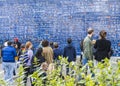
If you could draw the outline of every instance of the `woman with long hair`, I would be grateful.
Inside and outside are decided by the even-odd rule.
[[[107,32],[104,30],[103,30],[99,33],[100,39],[97,40],[94,46],[94,47],[96,50],[95,54],[95,58],[97,61],[101,61],[105,59],[106,58],[110,59],[109,58],[109,54],[111,47],[111,42],[110,41],[106,39]]]
[[[33,45],[29,40],[27,43],[26,41],[25,47],[26,51],[24,57],[22,57],[28,60],[24,61],[24,66],[23,64],[24,70],[24,72],[25,76],[23,80],[24,80],[25,86],[27,86],[27,78],[30,73],[31,75],[31,68],[33,55],[33,50],[32,49]]]

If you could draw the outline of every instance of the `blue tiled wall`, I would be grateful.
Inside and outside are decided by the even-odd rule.
[[[77,50],[78,55],[80,51],[79,45],[80,41],[80,40],[84,38],[86,35],[86,31],[88,27],[91,27],[95,29],[95,32],[94,39],[98,39],[98,34],[100,30],[105,29],[108,33],[108,39],[110,39],[112,43],[112,46],[114,50],[114,56],[120,56],[120,46],[119,48],[118,44],[120,41],[120,0],[0,0],[0,43],[4,43],[3,42],[8,39],[11,40],[15,37],[19,38],[21,42],[26,42],[27,40],[31,40],[34,44],[36,46],[38,45],[40,40],[44,39],[48,39],[50,41],[54,41],[59,42],[60,46],[62,47],[66,45],[66,40],[69,36],[73,39],[73,43]]]

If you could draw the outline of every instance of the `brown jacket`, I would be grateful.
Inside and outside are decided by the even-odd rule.
[[[43,53],[42,54],[45,58],[46,62],[49,64],[53,62],[53,51],[51,47],[44,47],[43,49]]]

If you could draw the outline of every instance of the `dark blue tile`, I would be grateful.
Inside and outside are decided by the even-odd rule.
[[[81,0],[33,0],[8,0],[4,1],[0,1],[0,8],[1,6],[0,13],[0,39],[1,37],[0,43],[1,43],[6,39],[13,39],[13,37],[18,37],[21,41],[26,42],[27,40],[31,40],[35,46],[40,43],[39,42],[38,38],[43,39],[47,39],[52,41],[56,41],[60,43],[60,47],[63,48],[66,44],[66,40],[69,36],[73,39],[73,43],[76,49],[78,54],[80,53],[79,43],[81,39],[82,39],[86,36],[87,32],[86,32],[88,27],[92,27],[96,30],[95,31],[94,39],[98,39],[99,36],[98,31],[105,29],[108,33],[108,37],[111,41],[112,42],[112,46],[115,51],[114,55],[120,55],[119,53],[119,49],[118,44],[120,41],[120,37],[119,33],[120,33],[119,27],[120,21],[119,0],[110,0],[106,1],[106,5],[102,4],[102,6],[99,2],[103,3],[103,1],[91,0],[85,0],[87,1]],[[106,8],[108,12],[103,11],[104,6]],[[98,5],[101,9],[96,10]],[[9,26],[9,29],[4,28]],[[7,34],[5,38],[4,34]],[[96,3],[97,5],[94,4]],[[117,35],[112,35],[115,34]]]

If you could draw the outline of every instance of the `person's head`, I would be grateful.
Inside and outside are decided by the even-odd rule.
[[[87,32],[89,36],[90,35],[92,38],[94,31],[92,28],[88,28]]]
[[[101,39],[102,39],[106,38],[107,32],[104,30],[102,30],[102,32],[101,30],[99,34]]]
[[[42,48],[38,48],[38,49],[35,55],[37,57],[42,56],[43,49]]]
[[[54,45],[54,48],[58,48],[59,47],[57,42],[56,42],[52,45]]]
[[[42,46],[45,47],[49,46],[49,42],[47,40],[43,40],[42,42]]]
[[[42,70],[47,71],[48,67],[48,64],[45,62],[44,62],[41,64]]]
[[[21,48],[21,50],[25,49],[25,44],[22,44],[20,48]]]
[[[48,68],[48,72],[51,74],[55,68],[55,66],[52,62],[51,64],[49,64]]]
[[[14,42],[18,42],[18,38],[14,38]]]
[[[27,44],[25,45],[26,49],[31,49],[33,46],[31,42],[29,41],[25,43]]]
[[[53,46],[53,42],[50,42],[50,46]]]
[[[50,42],[49,44],[52,49],[54,45],[53,46],[53,42]]]
[[[8,41],[5,41],[4,44],[5,47],[8,46]]]
[[[18,46],[16,44],[12,44],[13,47],[17,49]]]
[[[70,38],[68,38],[67,41],[68,44],[71,44],[72,43],[72,39]]]
[[[12,42],[8,41],[7,44],[9,46],[13,45],[12,44]]]

